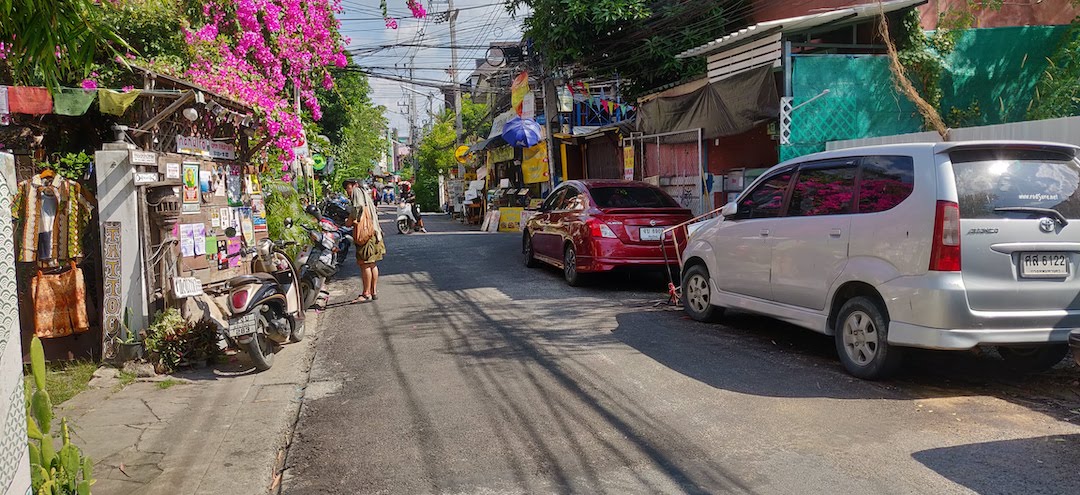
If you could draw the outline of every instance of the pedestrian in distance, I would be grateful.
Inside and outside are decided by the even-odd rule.
[[[354,233],[360,230],[366,222],[370,222],[372,234],[362,245],[358,244],[356,248],[356,259],[361,271],[362,285],[362,292],[351,303],[358,303],[369,302],[378,298],[377,283],[379,272],[376,263],[382,260],[386,251],[383,237],[373,196],[368,188],[360,185],[359,181],[352,179],[347,179],[343,184],[346,193],[350,199],[351,212],[347,225],[354,228]]]

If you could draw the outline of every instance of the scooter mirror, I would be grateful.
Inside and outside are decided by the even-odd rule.
[[[292,227],[294,223],[292,218],[291,217],[287,217],[284,221],[284,226],[287,230],[288,229]]]
[[[235,237],[237,233],[236,229],[233,227],[229,227],[225,229],[225,236],[229,238]]]

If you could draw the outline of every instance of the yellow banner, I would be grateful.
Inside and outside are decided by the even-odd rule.
[[[523,150],[523,160],[522,164],[523,180],[525,184],[547,182],[549,178],[549,171],[546,143],[542,142],[534,146]]]
[[[511,100],[512,106],[519,117],[522,113],[522,103],[526,95],[529,91],[528,79],[528,75],[527,71],[523,71],[514,79],[511,85]]]

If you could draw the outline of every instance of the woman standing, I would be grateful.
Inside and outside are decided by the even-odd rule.
[[[351,201],[352,213],[347,224],[355,228],[363,215],[367,215],[373,227],[374,233],[363,245],[358,245],[356,251],[356,259],[361,271],[362,282],[363,286],[361,294],[354,299],[353,303],[369,302],[378,298],[377,288],[378,270],[376,263],[384,257],[386,251],[377,210],[370,190],[365,186],[360,186],[358,181],[351,179],[344,181],[344,188]]]

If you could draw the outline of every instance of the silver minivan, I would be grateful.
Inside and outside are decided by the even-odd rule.
[[[1065,144],[1001,141],[902,144],[856,148],[813,154],[777,165],[758,178],[721,211],[720,217],[695,225],[682,256],[682,296],[686,313],[700,321],[715,320],[727,307],[764,314],[835,337],[839,357],[850,374],[867,379],[883,378],[899,367],[905,347],[958,350],[993,344],[1007,363],[1017,369],[1035,371],[1055,366],[1068,352],[1067,337],[1080,323],[1080,148]]]

